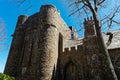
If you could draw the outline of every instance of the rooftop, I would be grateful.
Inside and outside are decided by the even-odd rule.
[[[120,30],[114,30],[116,31],[112,31],[113,35],[112,41],[111,44],[106,48],[111,49],[120,48]],[[79,45],[82,45],[83,43],[83,38],[78,38],[74,40],[71,39],[67,40],[64,41],[64,48],[71,47]],[[103,37],[106,44],[107,40],[108,42],[109,36],[104,33],[103,32]]]
[[[112,31],[113,35],[112,41],[110,45],[109,44],[108,49],[111,49],[120,48],[120,30],[114,30],[116,31]],[[103,36],[105,43],[108,41],[109,36],[104,34],[103,32]]]

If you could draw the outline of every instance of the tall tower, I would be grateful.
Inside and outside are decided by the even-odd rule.
[[[86,50],[85,51],[87,62],[87,66],[86,70],[88,70],[88,73],[86,74],[89,74],[88,79],[95,80],[99,79],[101,80],[105,80],[110,79],[108,80],[113,80],[113,76],[110,69],[109,64],[112,62],[109,62],[107,57],[105,53],[105,51],[103,51],[100,44],[101,44],[103,43],[98,41],[101,41],[97,39],[100,38],[100,37],[96,35],[96,31],[95,29],[94,22],[91,17],[89,20],[89,17],[86,21],[86,18],[84,23],[85,29],[85,35],[84,42],[83,46],[84,45]]]
[[[86,47],[92,48],[96,46],[97,46],[96,33],[94,22],[94,19],[93,21],[92,17],[85,19],[84,24],[84,42],[83,42]]]
[[[24,37],[24,28],[25,28],[24,24],[28,17],[24,15],[22,15],[18,17],[18,19],[15,31],[13,35],[12,45],[11,46],[7,61],[6,66],[4,72],[4,73],[9,75],[12,76],[16,76],[16,72],[18,71],[16,71],[18,67],[18,63],[20,58],[22,48]]]
[[[27,21],[25,22],[27,23],[26,26],[28,28],[26,28],[23,48],[21,54],[22,54],[21,58],[20,56],[19,67],[16,79],[19,80],[52,80],[52,79],[54,76],[56,69],[58,54],[58,46],[59,32],[57,28],[58,26],[54,23],[56,19],[56,15],[59,14],[55,7],[51,5],[43,5],[40,10],[41,11],[29,17]]]
[[[85,38],[90,37],[96,35],[95,27],[94,24],[94,20],[91,18],[93,17],[85,19],[84,24],[85,31],[84,32]]]
[[[39,80],[52,80],[52,77],[53,79],[55,73],[56,73],[57,62],[58,56],[58,51],[59,31],[56,24],[55,23],[56,19],[57,21],[57,15],[59,15],[59,13],[55,7],[51,5],[44,5],[46,6],[42,6],[41,9],[41,13],[42,15],[47,14],[45,15],[43,20],[47,21],[46,22],[45,24],[44,22],[43,29],[45,30],[43,34],[44,35],[43,38],[44,36],[43,40],[41,37],[41,41],[43,41],[43,43],[40,43],[40,44],[42,48],[39,48],[41,57],[40,64],[40,70],[39,68],[40,72],[39,70],[40,73],[39,73],[41,77],[39,77]]]

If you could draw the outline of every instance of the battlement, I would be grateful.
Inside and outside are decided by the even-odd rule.
[[[92,24],[93,26],[93,21],[94,21],[92,17],[87,17],[89,18],[85,18],[84,21],[84,25],[88,24]]]
[[[83,49],[83,45],[75,45],[77,46],[68,47],[63,49],[63,53],[74,52],[79,51],[77,50],[82,50]]]

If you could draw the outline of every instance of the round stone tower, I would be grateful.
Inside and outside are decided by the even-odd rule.
[[[40,74],[40,79],[38,80],[52,80],[52,78],[54,78],[56,70],[57,61],[58,55],[58,39],[59,33],[56,27],[52,25],[45,25],[46,28],[47,26],[47,30],[45,32],[44,38],[42,38],[42,42],[43,41],[40,45],[42,45],[40,49],[39,47],[40,53],[40,64],[39,62],[40,66],[40,70],[39,68],[40,72],[39,70]]]
[[[43,16],[42,21],[43,19],[43,25],[41,31],[42,32],[43,32],[41,36],[41,40],[39,40],[44,42],[39,43],[40,45],[39,49],[40,57],[40,64],[39,62],[40,66],[38,72],[38,74],[40,74],[38,77],[40,78],[37,80],[51,80],[55,77],[56,69],[58,54],[58,44],[59,32],[57,28],[57,26],[55,22],[58,15],[59,14],[55,7],[52,5],[46,5],[41,7],[41,11],[40,11]]]
[[[9,76],[14,76],[15,78],[17,71],[18,65],[21,53],[22,45],[23,45],[24,35],[24,30],[25,26],[23,25],[27,19],[28,17],[24,15],[20,15],[18,18],[18,19],[15,31],[13,35],[12,34],[13,38],[12,43],[9,54],[6,65],[4,72],[6,74],[11,75]]]

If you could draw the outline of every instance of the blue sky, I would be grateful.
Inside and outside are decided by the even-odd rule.
[[[61,15],[67,24],[70,25],[76,26],[76,24],[72,17],[68,17],[69,12],[66,6],[64,5],[66,4],[61,1],[63,0],[43,0],[45,1],[37,0],[31,0],[35,2],[32,2],[32,6],[29,10],[25,11],[23,11],[29,7],[29,6],[27,2],[24,4],[18,7],[16,4],[17,3],[12,1],[18,1],[16,0],[0,0],[0,27],[4,26],[5,26],[5,35],[7,39],[5,41],[1,42],[0,43],[0,48],[1,46],[2,50],[0,50],[0,72],[3,72],[4,70],[5,65],[9,51],[12,39],[11,35],[15,32],[14,31],[16,25],[17,19],[19,15],[24,14],[28,15],[28,16],[33,14],[39,11],[41,5],[48,4],[54,4],[60,11]],[[1,25],[2,23],[2,26]]]

